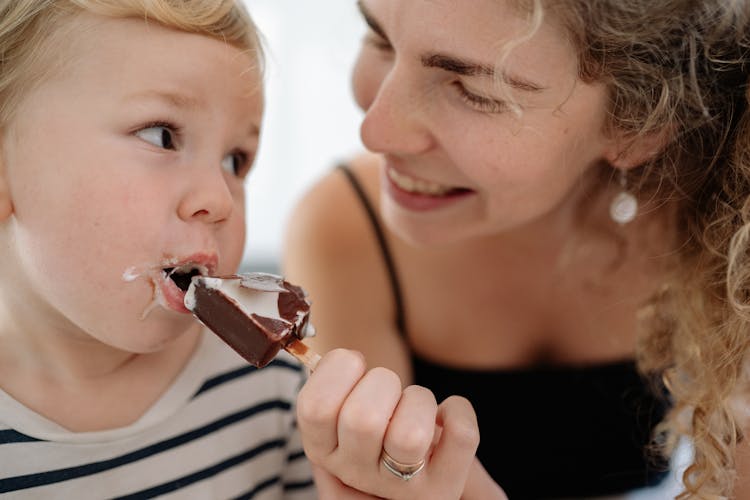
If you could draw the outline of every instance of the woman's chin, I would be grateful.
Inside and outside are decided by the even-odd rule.
[[[381,207],[383,220],[388,229],[409,245],[416,247],[434,247],[447,246],[471,239],[480,235],[474,226],[463,218],[459,219],[455,213],[419,212],[413,212],[406,210],[394,203],[384,200]]]

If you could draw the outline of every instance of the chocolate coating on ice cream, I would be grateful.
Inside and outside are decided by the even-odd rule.
[[[265,273],[248,273],[223,277],[194,276],[185,297],[185,306],[204,324],[250,363],[260,368],[269,363],[281,349],[296,343],[306,335],[311,334],[309,322],[310,304],[303,289],[287,282],[278,276]]]

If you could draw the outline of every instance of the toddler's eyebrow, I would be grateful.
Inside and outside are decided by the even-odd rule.
[[[127,96],[126,99],[130,100],[147,99],[164,101],[174,107],[184,109],[195,109],[200,107],[200,101],[197,99],[181,93],[169,91],[147,90],[147,91],[135,93]]]

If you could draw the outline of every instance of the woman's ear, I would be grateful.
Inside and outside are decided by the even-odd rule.
[[[5,156],[1,140],[0,143],[0,222],[3,222],[8,219],[13,212],[13,205],[11,196],[9,183],[7,177]],[[2,131],[0,131],[0,137],[2,137]]]
[[[612,143],[610,148],[605,155],[605,159],[615,168],[623,170],[628,170],[643,165],[660,154],[669,141],[671,134],[665,130],[655,132],[651,132],[643,135],[635,136],[627,134],[619,135],[612,139]]]

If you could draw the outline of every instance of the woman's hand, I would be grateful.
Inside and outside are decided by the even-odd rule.
[[[368,495],[396,500],[458,500],[466,487],[469,500],[484,491],[483,499],[506,497],[486,495],[487,481],[502,493],[474,458],[479,439],[477,420],[473,409],[466,399],[454,395],[438,405],[432,392],[420,386],[410,386],[402,390],[400,378],[393,372],[383,368],[375,368],[368,371],[362,355],[354,351],[336,349],[325,355],[301,391],[298,400],[298,421],[306,454],[316,467],[316,478],[322,499],[365,499]],[[406,473],[418,469],[423,460],[425,465],[411,477],[399,477],[399,469]],[[384,450],[391,459],[392,472],[384,463]],[[473,483],[467,487],[466,482],[470,476]]]
[[[479,461],[475,458],[471,468],[461,500],[508,500],[508,498],[502,489],[492,478]]]

